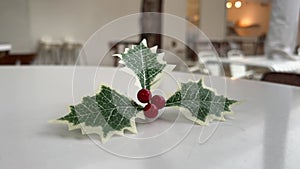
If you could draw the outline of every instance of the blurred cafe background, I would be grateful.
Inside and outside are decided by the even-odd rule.
[[[233,79],[268,80],[280,83],[299,85],[300,59],[299,17],[300,1],[296,0],[281,1],[277,0],[153,0],[133,0],[127,1],[119,0],[0,0],[0,66],[11,65],[19,66],[26,65],[71,65],[96,66],[109,66],[114,67],[119,66],[117,58],[111,55],[123,52],[125,48],[138,43],[146,37],[150,46],[158,45],[159,50],[166,51],[166,61],[177,65],[176,71],[192,72],[217,76],[226,76]],[[80,53],[85,43],[93,33],[107,24],[121,17],[137,13],[144,13],[147,12],[154,12],[176,16],[185,19],[187,24],[182,26],[174,25],[168,20],[155,16],[139,18],[137,27],[141,31],[149,29],[150,24],[161,33],[155,34],[147,34],[143,33],[122,39],[111,38],[109,34],[100,41],[98,48],[106,52],[105,56],[90,56]],[[188,44],[173,37],[167,36],[165,34],[179,29]],[[194,37],[192,26],[198,28],[207,36],[207,40],[200,40]],[[98,57],[105,57],[100,63]]]

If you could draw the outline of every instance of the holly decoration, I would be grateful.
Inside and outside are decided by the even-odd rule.
[[[194,82],[181,83],[181,87],[172,96],[167,99],[159,95],[152,96],[151,89],[158,85],[164,73],[172,71],[174,65],[168,65],[163,59],[163,53],[159,54],[156,53],[156,47],[152,48],[148,48],[145,39],[140,44],[131,48],[127,48],[124,53],[115,55],[121,58],[120,63],[125,65],[123,70],[134,75],[137,79],[137,83],[141,88],[137,93],[137,99],[146,106],[142,106],[126,96],[121,94],[107,86],[102,85],[99,93],[92,97],[88,96],[83,98],[82,102],[78,105],[70,106],[70,113],[54,121],[67,124],[70,130],[76,129],[80,128],[83,134],[95,133],[99,135],[102,142],[104,143],[115,134],[120,135],[124,135],[124,131],[127,130],[133,133],[137,133],[135,118],[153,118],[157,117],[159,110],[165,107],[177,107],[181,108],[183,113],[187,118],[196,123],[201,125],[206,124],[213,120],[225,120],[224,115],[227,113],[231,113],[230,106],[238,101],[229,99],[221,95],[217,95],[210,89],[204,87],[202,80]]]
[[[189,119],[201,125],[203,124],[207,124],[211,121],[216,119],[217,120],[225,120],[223,115],[232,113],[230,109],[231,105],[237,102],[236,100],[232,100],[225,97],[221,95],[216,95],[215,92],[203,86],[202,79],[197,82],[193,82],[181,83],[181,88],[166,101],[166,107],[171,107],[175,106],[183,108],[189,111],[183,111],[184,115]]]
[[[143,112],[144,110],[144,115],[148,118],[155,118],[158,114],[158,109],[156,105],[149,103],[144,107]]]
[[[137,96],[138,100],[142,103],[148,103],[150,100],[152,96],[151,91],[146,89],[141,89],[137,94]]]
[[[165,107],[166,102],[164,98],[165,97],[163,97],[159,95],[156,95],[151,98],[151,103],[155,105],[158,109],[163,109],[161,108]]]

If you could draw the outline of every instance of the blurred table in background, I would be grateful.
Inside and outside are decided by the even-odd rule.
[[[11,53],[12,47],[12,45],[8,43],[0,43],[0,65],[15,65],[22,64],[24,65],[31,64],[35,57],[35,53]]]
[[[210,51],[213,46],[214,48],[220,57],[225,57],[227,56],[227,52],[233,49],[241,50],[242,51],[244,55],[260,55],[264,54],[263,47],[264,49],[264,36],[252,37],[251,37],[230,36],[229,36],[224,39],[212,39],[209,41],[201,41],[195,42],[195,46],[196,52],[200,52],[201,50],[205,50],[210,49]]]
[[[11,49],[12,48],[11,44],[5,43],[1,43],[0,41],[0,58],[7,56],[8,56]]]
[[[35,57],[35,53],[11,53],[12,47],[12,45],[8,43],[0,43],[0,65],[20,65],[18,64],[26,65],[31,64]]]
[[[208,59],[206,60],[206,64],[220,63],[225,64],[232,64],[248,66],[261,67],[263,67],[269,69],[270,71],[277,72],[296,72],[300,70],[300,59],[299,61],[295,61],[285,60],[287,61],[279,60],[273,60],[269,59],[265,56],[246,56],[248,57],[232,59],[226,58],[222,58],[214,59],[216,58]]]

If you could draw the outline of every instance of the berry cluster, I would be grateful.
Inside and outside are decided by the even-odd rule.
[[[137,94],[137,96],[138,100],[142,103],[148,103],[144,108],[144,115],[149,118],[155,118],[158,114],[158,110],[163,108],[164,107],[166,102],[164,98],[165,97],[159,96],[161,95],[156,95],[152,97],[151,91],[146,89],[141,89]]]

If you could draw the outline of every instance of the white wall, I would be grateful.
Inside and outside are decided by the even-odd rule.
[[[141,0],[104,0],[33,0],[29,0],[31,24],[31,30],[33,39],[35,40],[45,35],[51,36],[55,38],[61,38],[65,36],[72,36],[79,40],[84,41],[97,30],[106,24],[120,17],[140,12]],[[185,0],[165,0],[164,5],[164,11],[185,18]]]
[[[73,37],[77,40],[84,42],[97,30],[106,24],[115,19],[119,17],[133,13],[139,12],[140,6],[140,1],[138,0],[122,1],[124,0],[110,0],[108,1],[98,0],[34,0],[30,0],[30,7],[31,27],[32,37],[35,41],[41,37],[47,35],[57,39],[63,38],[67,36]]]
[[[31,45],[30,27],[29,20],[29,15],[28,0],[1,0],[0,3],[0,43],[3,42],[11,43],[12,45],[12,50],[15,52],[26,53],[30,51]]]
[[[200,28],[210,39],[217,40],[222,39],[225,37],[226,31],[226,19],[225,0],[201,0],[200,5]]]

